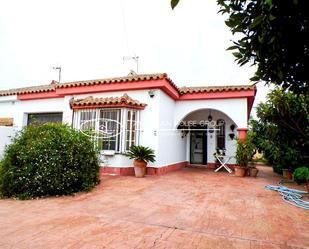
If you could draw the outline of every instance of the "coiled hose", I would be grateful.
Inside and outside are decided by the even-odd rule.
[[[302,200],[303,195],[309,194],[308,193],[308,192],[295,189],[291,189],[284,186],[280,186],[268,185],[264,187],[269,190],[271,190],[278,191],[284,201],[288,203],[297,207],[302,208],[306,210],[309,210],[309,201],[306,201]],[[279,184],[281,183],[280,181]]]

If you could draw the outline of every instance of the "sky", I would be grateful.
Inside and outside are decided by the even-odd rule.
[[[52,67],[57,66],[62,67],[61,82],[96,79],[123,76],[127,75],[131,69],[136,70],[136,65],[133,60],[124,61],[122,57],[133,56],[139,56],[139,63],[138,73],[167,73],[177,86],[197,86],[218,85],[251,84],[249,78],[253,76],[255,68],[249,65],[240,67],[234,62],[234,58],[230,51],[225,50],[232,44],[231,40],[235,39],[224,22],[227,17],[217,13],[219,9],[215,0],[182,0],[173,11],[170,7],[170,0],[73,0],[46,0],[42,1],[34,0],[0,0],[0,89],[5,89],[47,84],[54,80],[58,80],[58,73]],[[268,90],[263,84],[259,82],[257,95],[255,103],[263,101]]]

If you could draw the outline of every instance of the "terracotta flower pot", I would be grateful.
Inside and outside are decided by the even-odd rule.
[[[291,171],[287,169],[283,169],[282,172],[283,170],[283,178],[285,179],[292,180],[293,176]]]
[[[306,184],[307,191],[309,194],[309,181],[307,181]]]
[[[288,180],[292,180],[293,178],[293,173],[290,171],[288,171],[287,174],[287,178]]]
[[[135,174],[136,177],[140,178],[145,176],[146,172],[146,168],[147,164],[146,162],[141,160],[136,160],[136,158],[133,162]]]
[[[246,168],[238,166],[235,166],[235,176],[244,177],[246,173]]]
[[[256,177],[259,171],[257,168],[250,168],[249,171],[249,175],[252,177]]]

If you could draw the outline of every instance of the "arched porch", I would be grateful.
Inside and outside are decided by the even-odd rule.
[[[191,112],[184,116],[182,120],[177,124],[177,129],[181,129],[186,139],[186,157],[189,164],[198,165],[206,165],[210,167],[214,167],[216,159],[215,160],[214,154],[219,150],[229,156],[234,156],[236,151],[236,137],[239,136],[237,132],[238,126],[231,117],[222,111],[210,108],[203,108]],[[235,160],[233,157],[229,162],[229,164],[235,164]]]

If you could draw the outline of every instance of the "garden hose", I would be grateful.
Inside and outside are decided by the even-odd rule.
[[[309,210],[309,201],[303,201],[302,199],[303,195],[309,194],[308,193],[308,192],[295,189],[291,189],[284,186],[278,186],[268,185],[264,187],[269,190],[271,190],[278,191],[284,201],[288,203],[297,207],[302,208],[306,210]],[[282,182],[278,183],[281,184],[281,183]]]

